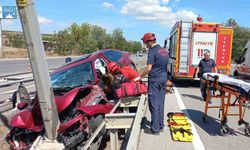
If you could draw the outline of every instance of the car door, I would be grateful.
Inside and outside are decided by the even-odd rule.
[[[239,75],[240,75],[244,77],[246,75],[247,67],[245,63],[246,59],[246,55],[247,49],[248,48],[244,49],[244,52],[243,50],[241,57],[240,55],[239,61],[237,67],[237,68]]]

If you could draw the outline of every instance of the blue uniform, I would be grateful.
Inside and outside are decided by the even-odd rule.
[[[201,60],[198,65],[200,71],[199,72],[201,78],[202,78],[204,73],[208,73],[213,71],[212,70],[215,66],[216,68],[216,65],[213,59],[210,59],[206,60],[205,58]],[[203,99],[205,100],[207,94],[206,93],[206,89],[207,87],[205,83],[201,82],[200,83],[200,89]]]
[[[164,127],[164,105],[166,89],[167,74],[168,56],[167,50],[162,48],[158,45],[157,45],[152,48],[149,51],[148,55],[147,64],[151,64],[152,68],[150,72],[149,71],[148,82],[148,93],[149,107],[151,114],[151,129],[152,131],[157,133],[160,129]]]
[[[216,65],[213,59],[210,59],[206,60],[205,58],[203,59],[199,62],[198,66],[200,69],[200,73],[201,77],[202,77],[204,73],[208,73],[213,71],[212,70]]]

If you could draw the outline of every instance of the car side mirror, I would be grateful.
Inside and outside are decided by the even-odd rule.
[[[27,102],[21,101],[23,102],[18,103],[17,107],[20,111],[21,110],[28,106],[28,102]]]
[[[168,40],[168,39],[167,37],[164,41],[164,47],[162,48],[167,48]]]
[[[241,63],[241,57],[240,57],[235,60],[235,61],[237,64]]]
[[[31,103],[31,99],[29,94],[27,90],[23,85],[21,82],[18,88],[19,97],[21,102],[24,102]]]

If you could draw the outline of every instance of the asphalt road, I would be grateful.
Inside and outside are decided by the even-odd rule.
[[[20,59],[0,59],[0,75],[7,74],[17,73],[30,71],[30,63],[28,59],[26,58],[22,58]],[[15,84],[13,85],[0,88],[0,101],[2,101],[10,98],[11,97],[13,92],[17,89],[18,85],[19,84]],[[57,68],[65,64],[65,57],[55,57],[51,58],[47,58],[47,61],[49,69],[52,69]],[[29,90],[32,87],[34,87],[34,83],[33,82],[25,83],[28,87]],[[74,59],[76,58],[78,57],[74,57]]]
[[[228,125],[232,130],[232,134],[225,137],[222,137],[220,133],[220,127],[221,127],[219,115],[219,108],[209,109],[208,112],[208,116],[207,123],[203,123],[201,118],[204,114],[205,103],[201,99],[200,94],[199,87],[187,82],[185,83],[181,83],[177,84],[178,90],[186,107],[186,111],[190,114],[190,120],[192,120],[195,125],[197,131],[206,149],[226,149],[230,150],[241,149],[249,149],[250,145],[249,140],[250,137],[244,136],[244,126],[239,126],[238,124],[239,116],[228,116]],[[246,108],[244,119],[248,122],[250,122],[250,110]],[[212,99],[212,105],[220,105],[220,99]],[[237,107],[233,108],[230,108],[229,112],[234,113],[238,113],[239,109]]]
[[[147,108],[144,124],[142,129],[140,138],[139,149],[148,150],[156,149],[159,150],[175,150],[173,149],[182,150],[204,150],[202,149],[211,150],[244,150],[249,149],[250,145],[250,137],[244,135],[244,125],[239,126],[238,124],[239,116],[228,116],[228,125],[231,129],[231,134],[226,136],[222,136],[220,131],[221,127],[220,118],[218,117],[219,113],[219,108],[208,109],[208,118],[206,123],[202,122],[202,117],[204,113],[205,104],[200,95],[199,87],[199,83],[184,81],[176,83],[176,89],[174,94],[167,94],[165,101],[165,122],[167,125],[167,116],[166,118],[168,112],[183,112],[189,115],[189,122],[192,122],[193,129],[192,130],[194,134],[192,143],[184,142],[177,142],[172,140],[170,132],[168,127],[165,128],[163,132],[158,135],[151,135],[145,133],[145,127],[150,125],[150,113]],[[245,115],[244,117],[245,121],[250,122],[250,110],[246,109]],[[236,108],[231,107],[229,110],[230,113],[238,113],[239,110],[237,106]],[[219,99],[212,99],[212,105],[219,105],[220,103]]]
[[[28,59],[26,58],[20,58],[18,59],[0,59],[0,75],[3,74],[7,74],[19,72],[26,72],[30,70],[30,63]],[[48,64],[49,69],[54,69],[59,67],[65,64],[65,57],[50,57],[46,59]],[[145,57],[136,57],[135,55],[131,55],[131,57],[134,61],[137,65],[138,64],[143,60],[144,60],[146,55],[143,56]],[[74,60],[78,58],[78,56],[75,56],[71,58]]]
[[[3,87],[5,88],[0,88],[0,101],[6,100],[10,98],[11,98],[12,94],[18,89],[18,84],[12,84],[14,85]],[[28,92],[32,92],[36,90],[35,89],[34,82],[27,82],[23,84],[25,85],[24,86],[27,88]]]
[[[30,63],[28,59],[26,58],[22,58],[20,59],[0,59],[0,75],[3,74],[7,74],[19,72],[26,72],[30,70]],[[46,59],[48,64],[49,69],[52,69],[57,68],[65,64],[65,57],[51,57]],[[73,57],[73,59],[77,58],[78,57]]]

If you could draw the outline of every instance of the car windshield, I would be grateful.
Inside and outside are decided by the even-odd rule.
[[[92,69],[91,64],[89,61],[88,63],[84,63],[80,65],[70,68],[66,70],[61,71],[51,75],[51,81],[53,89],[70,88],[81,86],[94,80],[93,70]]]

